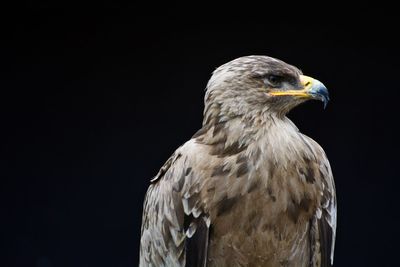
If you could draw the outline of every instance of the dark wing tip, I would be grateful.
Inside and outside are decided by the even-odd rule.
[[[186,262],[185,267],[205,267],[207,262],[207,258],[208,242],[210,230],[206,222],[203,217],[198,217],[195,222],[197,226],[195,234],[191,237],[186,238],[185,244],[186,256]],[[190,219],[189,216],[184,219]],[[184,223],[188,225],[188,222]]]
[[[333,239],[333,230],[326,219],[328,215],[326,210],[323,210],[322,218],[318,220],[318,224],[319,234],[321,246],[321,267],[329,267],[333,266],[332,264],[331,257],[331,253],[334,240]]]

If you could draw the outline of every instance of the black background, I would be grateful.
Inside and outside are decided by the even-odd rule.
[[[325,111],[321,103],[311,102],[295,109],[289,116],[303,132],[319,142],[328,154],[335,175],[338,199],[338,232],[336,245],[335,266],[397,266],[400,234],[398,158],[397,133],[400,62],[397,54],[399,25],[389,8],[376,8],[349,10],[339,7],[333,10],[328,6],[321,12],[297,10],[290,15],[283,9],[273,10],[254,6],[232,13],[226,10],[211,16],[206,9],[195,17],[197,6],[181,12],[170,6],[158,15],[151,10],[146,13],[134,7],[83,12],[41,8],[18,9],[9,14],[5,9],[1,47],[1,158],[0,233],[3,246],[0,262],[1,266],[137,266],[142,204],[148,181],[176,148],[191,137],[201,125],[204,89],[212,71],[220,65],[239,56],[258,54],[273,56],[301,68],[304,73],[319,79],[329,88],[332,100]],[[269,16],[274,12],[280,16]]]

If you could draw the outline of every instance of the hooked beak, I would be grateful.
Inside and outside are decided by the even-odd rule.
[[[288,90],[276,91],[270,92],[271,95],[278,96],[293,96],[301,98],[314,99],[322,101],[325,109],[329,100],[329,94],[327,88],[319,81],[308,76],[302,75],[300,77],[302,88],[298,90]]]

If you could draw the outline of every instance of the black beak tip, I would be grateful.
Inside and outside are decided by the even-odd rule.
[[[311,93],[314,97],[315,98],[322,101],[324,106],[324,108],[325,110],[330,99],[329,97],[329,93],[327,89],[323,84],[318,81],[318,83],[311,91]]]
[[[329,100],[325,99],[323,101],[324,109],[326,109],[327,105]]]
[[[330,101],[329,94],[327,90],[325,89],[321,95],[322,97],[322,101],[324,105],[324,109],[326,109],[327,106],[329,101]]]
[[[330,101],[329,95],[322,95],[322,100],[324,107],[325,110],[327,106],[329,101]]]

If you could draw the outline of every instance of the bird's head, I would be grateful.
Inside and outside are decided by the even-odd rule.
[[[274,113],[283,116],[294,107],[307,100],[314,99],[322,101],[325,107],[329,99],[328,92],[325,86],[317,80],[307,76],[303,75],[301,71],[295,67],[284,62],[267,56],[248,56],[238,58],[219,67],[214,71],[212,76],[208,83],[205,99],[205,122],[215,116],[229,118],[229,117],[244,116],[253,114],[270,113]]]

